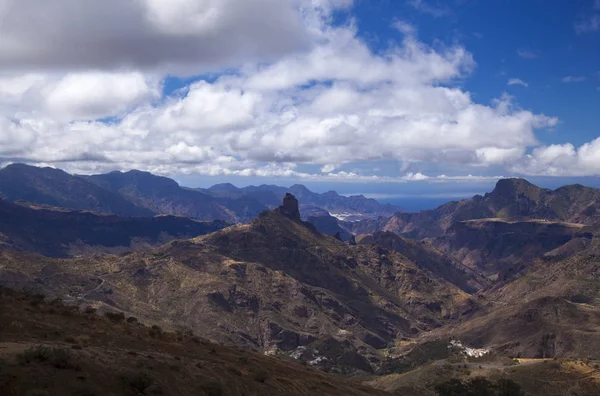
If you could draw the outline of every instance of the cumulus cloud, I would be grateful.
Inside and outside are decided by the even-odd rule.
[[[85,73],[70,73],[55,83],[44,88],[44,100],[49,112],[59,117],[69,119],[94,119],[116,115],[160,96],[159,84],[148,81],[140,72],[121,73],[87,72]]]
[[[598,138],[577,148],[570,143],[545,146],[535,148],[530,155],[527,155],[522,162],[512,168],[516,171],[522,173],[534,175],[561,176],[587,176],[600,175],[600,138]]]
[[[373,52],[361,38],[354,22],[332,25],[332,11],[352,7],[350,0],[208,0],[198,1],[126,0],[99,2],[56,0],[56,10],[40,0],[1,1],[8,25],[0,24],[0,36],[9,38],[0,43],[0,109],[0,162],[17,161],[58,166],[80,174],[136,168],[169,175],[186,174],[280,177],[323,180],[408,181],[447,181],[463,179],[418,171],[419,164],[462,167],[500,167],[536,173],[549,154],[543,154],[544,146],[527,153],[539,145],[534,131],[555,125],[558,119],[520,108],[514,98],[504,94],[491,103],[478,103],[458,83],[477,67],[472,55],[460,44],[432,48],[419,40],[413,27],[395,24],[404,34],[383,52]],[[167,98],[162,98],[161,82],[167,73],[202,71],[209,67],[218,71],[209,78],[198,78]],[[387,161],[399,163],[400,175],[393,177],[348,169],[348,164]],[[30,29],[40,15],[47,15],[52,27],[40,19],[39,33]],[[103,17],[115,19],[113,31],[103,29]],[[267,24],[265,14],[245,7],[271,7]],[[313,174],[300,168],[308,164],[321,171]],[[415,2],[420,8],[429,3]]]
[[[291,52],[308,48],[314,39],[313,34],[303,22],[299,8],[317,9],[324,13],[334,8],[348,5],[348,1],[334,0],[322,0],[314,3],[309,0],[116,0],[91,1],[69,0],[0,0],[0,68],[15,70],[30,69],[34,70],[45,69],[67,70],[97,68],[110,69],[124,68],[158,69],[190,74],[223,66],[234,66],[249,59],[263,60],[272,59]]]
[[[529,84],[522,80],[517,78],[511,78],[508,80],[508,84],[509,86],[516,85],[520,85],[527,88],[528,86],[529,88]]]

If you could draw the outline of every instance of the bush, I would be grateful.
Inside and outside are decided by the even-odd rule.
[[[128,317],[127,319],[127,323],[137,323],[138,321],[139,320],[135,317]]]
[[[118,313],[110,312],[106,312],[104,316],[113,322],[118,323],[125,321],[125,317],[124,313],[120,312]]]
[[[39,345],[28,349],[18,356],[18,358],[21,364],[26,365],[35,362],[48,363],[54,367],[60,369],[77,369],[78,367],[74,361],[74,357],[71,351],[64,348],[44,346],[45,345]]]

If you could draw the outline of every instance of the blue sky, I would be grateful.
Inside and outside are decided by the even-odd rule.
[[[367,193],[391,199],[416,194],[428,199],[456,198],[490,190],[499,176],[525,177],[545,187],[575,182],[597,186],[600,166],[600,0],[512,0],[205,0],[111,0],[81,3],[75,8],[69,0],[8,3],[0,18],[0,112],[0,165],[15,162],[58,167],[74,173],[97,173],[115,170],[141,169],[168,176],[193,187],[228,181],[239,185],[303,183],[318,191],[334,189],[344,193]]]

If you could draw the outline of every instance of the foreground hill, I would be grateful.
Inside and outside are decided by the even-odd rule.
[[[395,374],[378,378],[368,384],[379,389],[390,391],[397,395],[428,396],[450,395],[455,396],[469,395],[486,396],[595,396],[600,394],[600,370],[598,364],[587,360],[563,359],[556,360],[548,359],[526,359],[499,361],[485,359],[470,359],[462,361],[440,361],[403,374]]]
[[[51,257],[67,257],[86,254],[105,253],[117,254],[137,250],[145,249],[164,244],[175,239],[191,238],[219,230],[230,224],[220,221],[208,221],[204,222],[182,217],[168,216],[144,217],[127,217],[23,203],[10,203],[0,199],[0,247],[36,253]]]
[[[57,260],[5,250],[0,256],[0,282],[13,288],[30,288],[77,303],[93,303],[102,309],[118,309],[147,320],[162,323],[165,327],[184,325],[212,339],[233,343],[275,353],[299,353],[303,359],[343,372],[373,371],[382,360],[381,352],[401,337],[414,337],[458,318],[463,310],[472,308],[473,303],[465,292],[416,265],[400,254],[375,246],[350,246],[338,240],[319,233],[311,225],[301,221],[296,199],[288,195],[282,207],[266,212],[250,223],[231,227],[196,239],[172,242],[158,249],[119,256],[97,256],[63,260]]]
[[[451,202],[432,210],[422,211],[418,213],[398,213],[390,218],[346,224],[346,227],[356,234],[365,234],[380,231],[390,231],[414,239],[443,236],[458,222],[467,220],[493,218],[508,219],[540,219],[589,225],[600,224],[600,190],[579,185],[564,186],[556,190],[542,189],[523,179],[501,179],[491,193],[458,202]]]
[[[139,324],[136,319],[117,315],[99,317],[90,308],[83,314],[56,301],[48,302],[39,296],[26,295],[0,288],[0,394],[8,396],[19,395],[197,395],[257,396],[261,395],[286,396],[330,395],[351,396],[383,395],[387,393],[327,374],[289,360],[283,360],[259,354],[209,343],[185,329],[172,333],[163,332],[158,326],[148,327]]]

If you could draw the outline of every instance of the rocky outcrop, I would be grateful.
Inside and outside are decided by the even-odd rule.
[[[298,201],[295,196],[287,192],[283,199],[283,203],[278,209],[279,213],[295,221],[301,221],[301,218],[299,209],[299,205]]]

